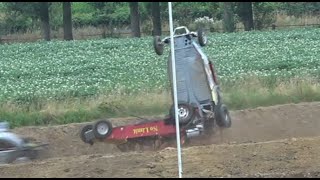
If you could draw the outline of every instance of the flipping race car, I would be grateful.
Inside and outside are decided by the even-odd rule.
[[[227,106],[223,103],[221,94],[213,64],[204,53],[201,48],[207,45],[207,38],[201,28],[196,32],[191,32],[184,26],[174,29],[174,45],[175,55],[176,73],[178,108],[178,112],[181,142],[182,145],[190,139],[199,136],[209,136],[213,134],[216,124],[221,128],[227,128],[231,127],[231,118]],[[83,142],[93,145],[95,142],[100,141],[117,144],[117,147],[122,151],[142,150],[149,149],[157,150],[171,145],[176,139],[175,114],[174,106],[172,105],[169,111],[169,115],[162,119],[145,121],[135,124],[113,127],[110,121],[102,119],[83,127],[80,133],[80,136]],[[153,42],[154,49],[157,55],[162,55],[164,51],[164,45],[172,43],[169,36],[163,39],[155,35]],[[168,56],[168,72],[172,86],[172,78],[171,55]]]

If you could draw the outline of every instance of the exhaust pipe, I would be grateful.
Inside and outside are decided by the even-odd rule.
[[[199,124],[201,125],[196,125],[196,127],[195,128],[186,130],[187,139],[188,138],[190,138],[199,136],[201,134],[201,130],[203,127],[203,125]]]
[[[186,130],[187,139],[188,138],[190,138],[195,137],[200,135],[200,132],[198,128],[193,128],[195,129],[190,129]]]

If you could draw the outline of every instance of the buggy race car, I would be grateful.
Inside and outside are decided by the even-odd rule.
[[[211,136],[214,132],[214,128],[216,124],[221,128],[227,128],[231,127],[231,118],[227,106],[223,103],[221,94],[217,79],[217,75],[212,62],[205,54],[201,48],[207,45],[207,38],[201,28],[196,32],[191,32],[184,26],[174,29],[174,44],[176,71],[177,92],[178,106],[178,113],[181,138],[182,145],[193,137],[202,136]],[[113,127],[110,121],[102,119],[97,121],[93,124],[89,124],[83,127],[80,133],[80,136],[83,142],[92,144],[97,141],[102,141],[116,144],[121,151],[140,150],[150,149],[157,150],[171,145],[175,140],[176,129],[175,126],[175,107],[172,105],[169,111],[169,115],[162,119],[145,121],[135,124]],[[166,37],[162,40],[160,36],[155,36],[153,40],[153,44],[156,54],[163,55],[165,44],[170,44],[170,37]],[[167,63],[169,77],[172,86],[172,78],[171,55],[169,55]]]
[[[39,157],[39,153],[43,151],[44,149],[43,147],[49,145],[47,144],[38,144],[31,142],[29,138],[23,138],[14,133],[10,131],[8,122],[0,122],[0,164],[4,164],[16,162],[20,161],[20,162],[32,160],[36,159]]]

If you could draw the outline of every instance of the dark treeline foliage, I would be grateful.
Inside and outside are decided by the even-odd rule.
[[[50,30],[56,30],[60,28],[64,28],[64,32],[68,32],[67,38],[72,40],[72,32],[68,28],[76,28],[89,26],[102,27],[106,27],[110,29],[127,27],[131,29],[133,36],[140,37],[140,31],[145,31],[147,25],[151,24],[150,34],[161,34],[163,25],[168,23],[168,6],[167,2],[73,2],[69,3],[63,2],[0,2],[0,35],[19,32],[35,31],[42,29],[44,40],[50,40]],[[258,30],[268,27],[275,22],[275,13],[283,13],[298,17],[306,14],[311,15],[316,15],[320,14],[320,2],[218,2],[173,2],[173,14],[175,21],[175,25],[189,25],[199,18],[207,17],[216,21],[223,21],[225,31],[233,32],[235,23],[242,22],[246,31],[255,29]],[[69,22],[69,25],[64,24]]]

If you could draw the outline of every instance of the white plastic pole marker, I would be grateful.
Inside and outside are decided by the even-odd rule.
[[[177,142],[177,146],[178,160],[179,178],[182,178],[182,162],[181,158],[180,133],[179,120],[178,111],[177,92],[176,72],[175,61],[174,39],[173,36],[173,29],[172,10],[172,3],[168,1],[169,17],[170,35],[171,54],[172,61],[172,68],[173,86],[174,105],[175,113],[176,136]]]

